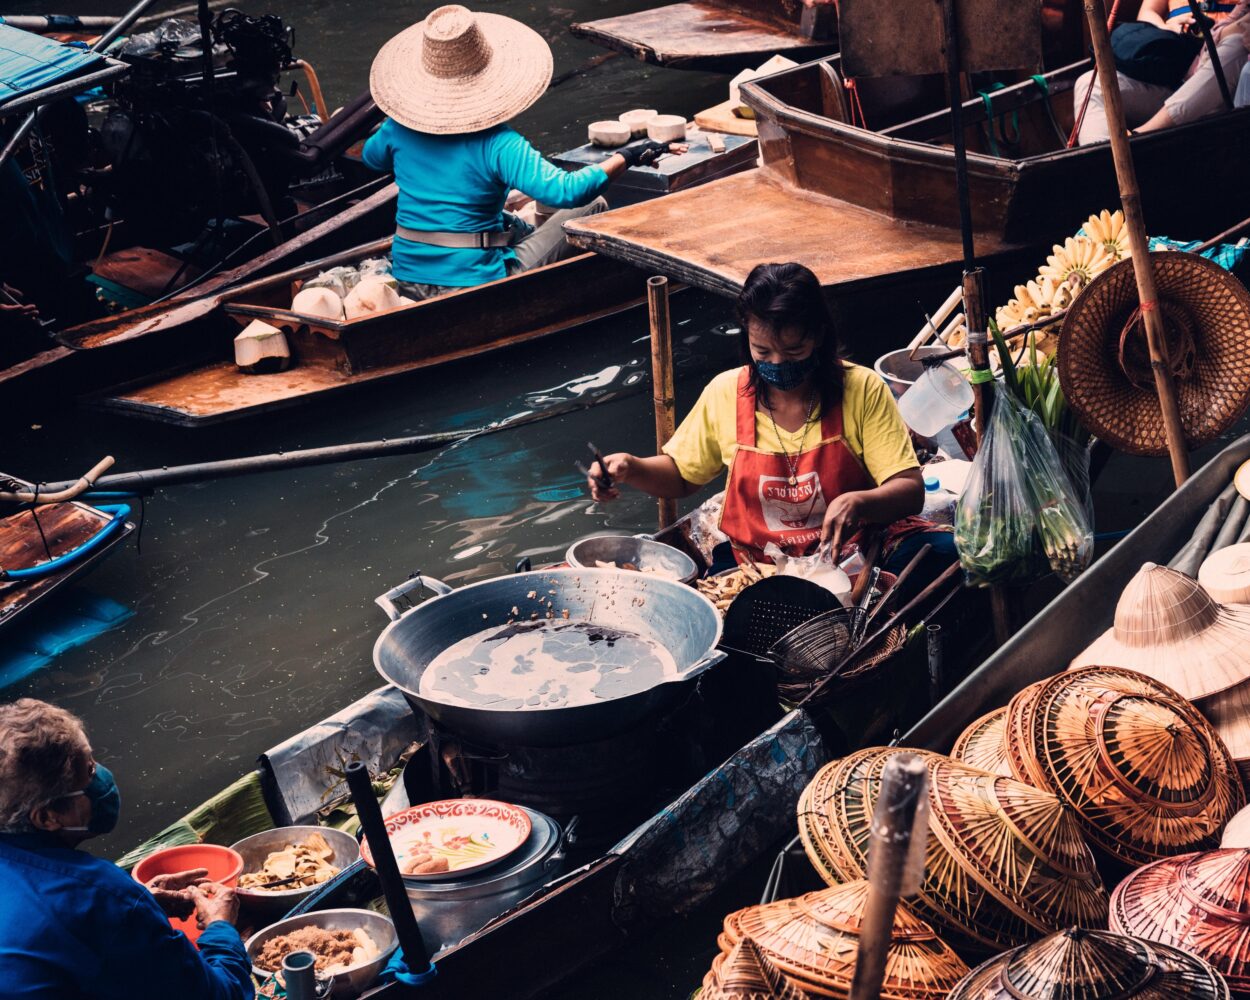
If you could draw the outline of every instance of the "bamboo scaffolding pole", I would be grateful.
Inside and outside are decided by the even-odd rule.
[[[1098,76],[1108,121],[1111,148],[1129,237],[1141,311],[1156,388],[1159,396],[1174,478],[1178,487],[1189,477],[1189,463],[1172,372],[1165,351],[1165,333],[1157,299],[1157,293],[1141,206],[1141,199],[1125,124],[1120,90],[1102,0],[1083,0],[1092,39]]]
[[[675,430],[675,396],[668,280],[665,276],[653,276],[647,280],[647,295],[650,321],[653,393],[657,453],[669,441]],[[658,522],[661,531],[677,520],[677,501],[670,498],[659,498],[658,503]]]

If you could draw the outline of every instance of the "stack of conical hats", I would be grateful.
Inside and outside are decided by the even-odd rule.
[[[727,916],[718,943],[721,950],[704,981],[704,998],[711,983],[724,981],[733,952],[747,939],[755,942],[764,958],[781,971],[790,983],[809,996],[848,997],[858,955],[862,921],[869,888],[867,881],[858,880],[788,900],[746,908]],[[896,910],[880,1000],[943,1000],[968,967],[904,901]]]
[[[930,772],[930,824],[924,880],[913,902],[918,912],[955,945],[981,954],[1013,947],[1068,924],[1102,924],[1109,902],[1076,820],[1052,794],[1008,778],[979,771],[938,755],[922,753]],[[876,748],[858,752],[821,770],[799,798],[799,835],[816,869],[830,884],[866,876],[869,832],[885,762],[900,749]]]
[[[700,1000],[806,1000],[803,993],[781,974],[779,969],[763,954],[751,938],[743,938],[730,952],[716,974],[708,972],[699,995]]]
[[[1117,605],[1113,626],[1073,660],[1072,668],[1089,665],[1120,667],[1135,670],[1163,683],[1191,701],[1215,725],[1245,775],[1250,778],[1250,605],[1217,603],[1198,582],[1183,573],[1147,562],[1124,590]]]
[[[949,1000],[1183,1000],[1229,1000],[1229,988],[1220,975],[1205,962],[1181,950],[1109,932],[1072,928],[998,956],[977,967],[952,990]]]
[[[952,748],[950,756],[955,760],[973,768],[1006,777],[1014,777],[1006,750],[1006,734],[1007,712],[1006,707],[991,712],[974,721],[960,736]]]
[[[1220,829],[1245,802],[1241,781],[1229,752],[1207,720],[1179,694],[1155,680],[1130,670],[1096,666],[1070,670],[1021,692],[1009,705],[1006,732],[1008,758],[1018,778],[1053,793],[1075,812],[1092,843],[1120,862],[1133,868],[1169,856],[1217,846]]]
[[[1203,959],[1223,975],[1234,994],[1250,995],[1250,849],[1223,849],[1155,862],[1130,874],[1113,893],[1110,925],[1112,930],[1182,949]]]

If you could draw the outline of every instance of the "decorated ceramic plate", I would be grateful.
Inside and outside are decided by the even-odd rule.
[[[430,802],[406,809],[387,818],[385,823],[401,874],[407,878],[442,880],[476,871],[499,862],[522,846],[531,834],[531,819],[522,808],[505,803],[487,799],[464,798]],[[368,840],[361,841],[361,855],[369,865],[375,866]]]

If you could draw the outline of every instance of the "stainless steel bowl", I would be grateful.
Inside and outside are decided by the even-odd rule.
[[[391,919],[371,910],[346,908],[327,910],[299,915],[283,919],[252,935],[245,943],[247,954],[253,965],[253,974],[263,982],[273,973],[256,966],[255,961],[260,949],[272,938],[311,926],[329,930],[364,930],[380,949],[379,955],[371,961],[333,976],[330,996],[343,1000],[355,997],[373,985],[399,944]],[[319,975],[319,979],[330,978]]]
[[[566,551],[566,561],[573,567],[597,568],[599,561],[608,562],[621,569],[626,562],[638,567],[642,571],[652,571],[682,583],[691,583],[698,574],[698,567],[690,557],[673,546],[647,538],[625,535],[597,535],[577,541]]]
[[[354,837],[336,829],[317,826],[288,826],[266,831],[247,837],[232,845],[232,849],[242,856],[244,862],[243,873],[254,872],[261,868],[269,854],[301,843],[314,833],[320,833],[334,852],[330,862],[341,870],[347,867],[360,858],[360,848]],[[319,886],[260,890],[238,888],[236,892],[243,906],[256,915],[274,919],[286,913],[316,890]]]

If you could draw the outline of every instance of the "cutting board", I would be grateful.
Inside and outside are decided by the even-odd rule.
[[[753,119],[738,118],[733,112],[731,102],[727,100],[720,104],[696,114],[694,120],[697,126],[706,131],[732,135],[756,137],[758,133],[756,123]]]

